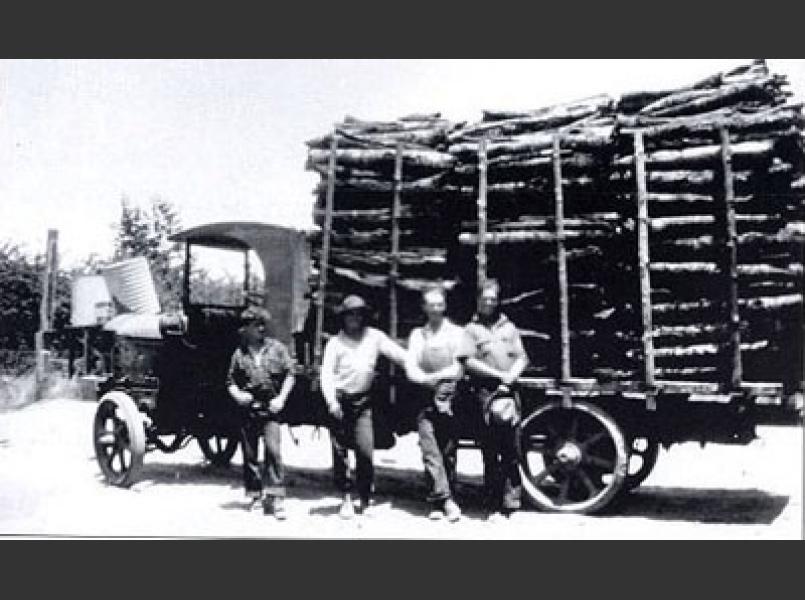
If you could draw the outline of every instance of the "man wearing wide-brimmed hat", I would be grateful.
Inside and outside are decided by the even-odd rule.
[[[253,507],[262,501],[263,511],[281,520],[286,517],[283,500],[285,495],[284,474],[280,445],[281,435],[279,416],[294,385],[293,362],[286,345],[267,335],[266,328],[270,321],[270,315],[266,309],[251,306],[241,313],[241,344],[233,353],[227,379],[227,387],[230,395],[241,407],[242,417],[240,431],[244,461],[243,468],[244,487]],[[260,436],[265,438],[265,461],[261,470],[258,453]]]
[[[369,508],[374,474],[373,463],[374,438],[372,415],[372,390],[377,360],[381,354],[401,365],[405,363],[406,351],[379,329],[368,326],[369,306],[360,296],[348,295],[337,309],[341,322],[341,331],[329,340],[325,348],[321,369],[321,386],[323,395],[333,420],[330,432],[333,454],[333,472],[335,485],[344,496],[340,512],[342,518],[351,518],[354,513],[351,494],[355,487],[358,494],[360,511],[364,513]],[[356,480],[353,484],[348,474],[348,451],[351,447],[356,453]]]

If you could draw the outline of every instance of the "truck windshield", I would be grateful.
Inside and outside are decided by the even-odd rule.
[[[190,258],[189,300],[191,304],[225,306],[237,307],[255,303],[262,304],[264,273],[259,259],[253,251],[244,252],[239,250],[222,249],[203,246],[192,246]]]

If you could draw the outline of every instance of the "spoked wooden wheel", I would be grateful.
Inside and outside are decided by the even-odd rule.
[[[200,437],[197,440],[200,448],[205,457],[215,466],[223,467],[229,465],[238,447],[238,440],[237,438],[219,434],[214,434],[206,438]]]
[[[608,414],[594,405],[580,402],[567,409],[558,403],[550,403],[539,408],[523,421],[519,429],[518,448],[524,488],[532,500],[542,509],[556,512],[590,513],[600,510],[614,498],[626,477],[628,458],[624,437],[619,428]]]
[[[629,458],[627,474],[623,484],[623,491],[630,491],[641,485],[649,475],[656,464],[659,453],[659,443],[652,437],[643,435],[639,435],[631,439],[629,447]]]
[[[108,393],[101,398],[94,418],[93,438],[96,457],[105,479],[114,486],[128,487],[135,482],[142,468],[145,449],[145,429],[141,414],[132,399],[126,393],[113,391]]]

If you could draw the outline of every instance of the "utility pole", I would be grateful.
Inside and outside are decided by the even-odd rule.
[[[37,400],[40,396],[47,377],[48,357],[49,352],[45,351],[44,342],[45,331],[52,330],[55,312],[56,277],[58,270],[58,231],[54,229],[49,229],[47,238],[46,259],[42,280],[42,293],[40,305],[40,326],[35,338],[36,360],[36,394]]]

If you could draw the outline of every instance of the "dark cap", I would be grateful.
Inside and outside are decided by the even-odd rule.
[[[339,306],[337,311],[340,316],[347,312],[358,311],[369,312],[369,307],[365,300],[359,296],[355,295],[348,295]]]
[[[269,311],[264,308],[256,306],[250,306],[240,313],[241,324],[246,325],[258,322],[266,324],[270,323],[271,317]]]

